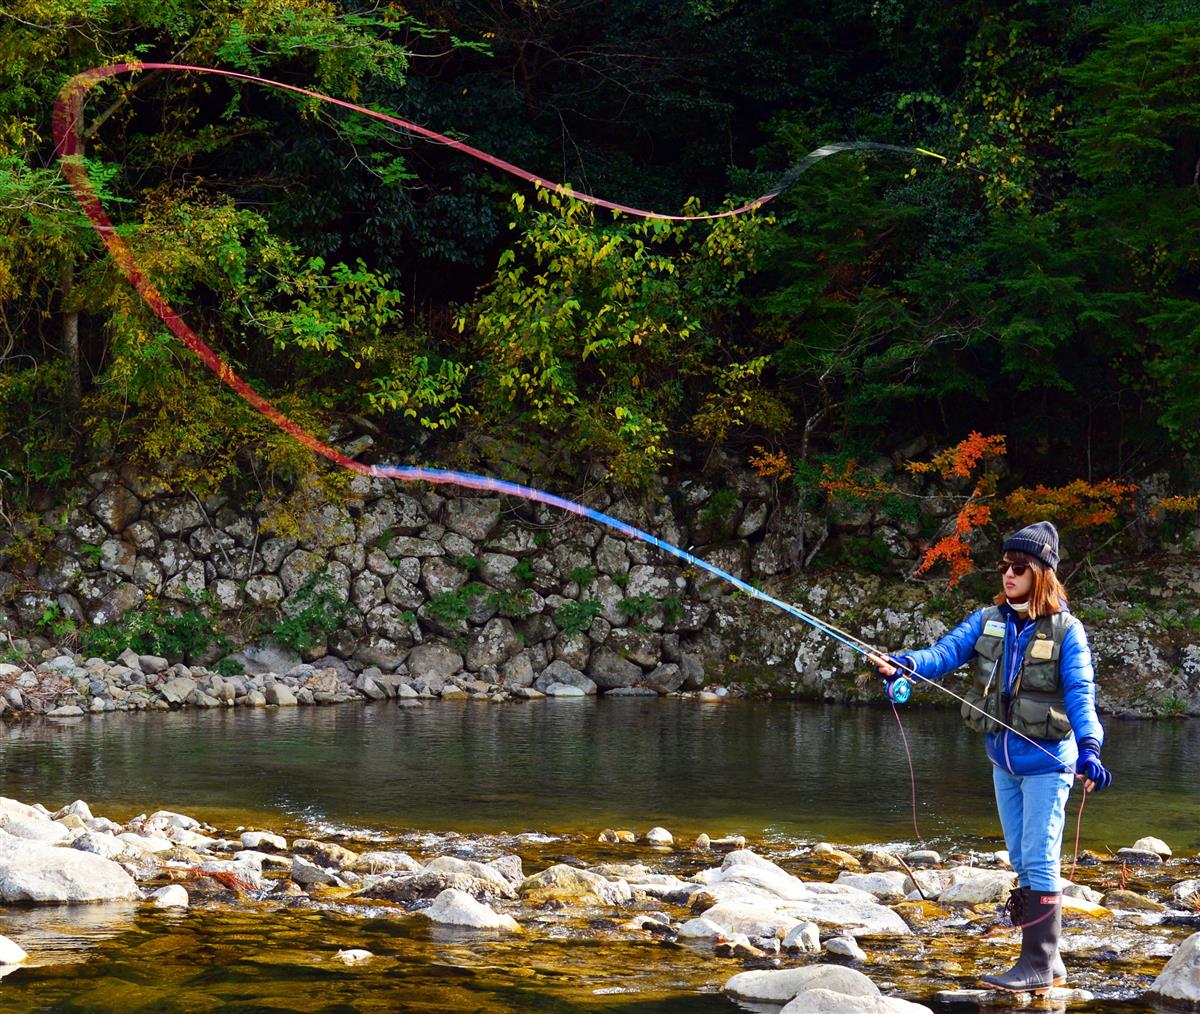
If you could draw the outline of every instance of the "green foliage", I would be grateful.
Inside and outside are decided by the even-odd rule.
[[[491,418],[518,417],[547,431],[566,434],[575,446],[607,459],[618,479],[640,486],[669,457],[666,420],[686,410],[685,379],[705,376],[721,362],[708,360],[718,350],[701,311],[721,292],[732,292],[750,269],[759,221],[752,217],[723,220],[704,229],[651,220],[604,222],[589,206],[541,188],[536,195],[540,206],[527,214],[523,194],[513,197],[523,229],[515,245],[501,253],[495,278],[480,299],[457,319],[457,327],[476,345],[484,365],[479,399]]]
[[[1200,18],[1191,4],[1020,4],[1002,8],[916,2],[798,7],[785,1],[682,0],[663,10],[642,0],[617,0],[599,17],[569,17],[559,0],[499,7],[456,0],[370,7],[313,0],[195,2],[11,0],[0,18],[0,486],[6,518],[23,514],[47,486],[68,484],[82,454],[154,465],[173,485],[203,493],[232,481],[263,489],[329,482],[301,449],[198,368],[115,273],[54,166],[47,111],[60,84],[82,68],[133,57],[222,66],[312,86],[469,136],[474,145],[629,203],[689,211],[769,190],[783,168],[822,142],[858,136],[944,152],[947,164],[887,152],[841,155],[813,167],[762,214],[691,224],[610,216],[540,187],[534,198],[461,157],[413,157],[389,127],[247,84],[149,72],[96,86],[85,126],[89,169],[118,228],[162,293],[254,386],[319,435],[349,416],[399,452],[418,441],[430,463],[461,430],[506,432],[544,443],[564,475],[593,460],[635,490],[697,442],[742,454],[760,436],[798,460],[797,489],[829,505],[819,484],[830,449],[863,444],[871,462],[932,431],[963,434],[980,425],[1009,435],[1033,481],[1086,457],[1088,477],[1167,466],[1200,435],[1194,117],[1200,92]],[[910,523],[915,502],[886,496],[871,508]],[[70,322],[78,324],[79,359],[66,353]],[[297,512],[280,505],[282,528]]]
[[[77,626],[71,618],[65,615],[61,607],[57,604],[51,604],[44,609],[41,615],[35,623],[36,628],[55,643],[60,643],[68,639],[77,633]]]
[[[472,582],[457,590],[438,593],[429,600],[428,609],[431,615],[442,622],[451,625],[463,622],[469,617],[474,608],[475,601],[487,591],[486,586]]]
[[[271,628],[268,636],[277,643],[302,654],[321,642],[337,628],[346,611],[346,603],[323,570],[312,576],[285,604],[285,615]]]
[[[700,523],[709,529],[724,527],[731,521],[737,506],[737,496],[736,491],[729,489],[721,489],[713,493],[700,514]]]
[[[671,595],[662,600],[661,605],[663,612],[664,621],[669,626],[673,626],[682,618],[683,604],[681,597],[675,595]]]
[[[210,669],[223,677],[232,677],[244,674],[244,666],[233,659],[228,657],[219,660]]]
[[[1165,718],[1184,717],[1188,712],[1188,703],[1186,699],[1174,694],[1167,694],[1157,702],[1155,710],[1156,717]]]
[[[101,546],[85,544],[78,547],[78,555],[90,561],[94,566],[98,565],[103,557],[103,551]]]
[[[209,596],[203,596],[191,605],[180,608],[148,596],[143,604],[128,611],[115,623],[84,628],[80,635],[80,649],[83,654],[111,660],[128,648],[140,655],[156,655],[176,662],[204,654],[211,648],[225,649],[229,644],[217,630],[215,604]]]
[[[453,557],[453,562],[470,573],[476,573],[482,568],[482,560],[473,555],[461,555]]]
[[[524,581],[528,581],[533,579],[534,573],[530,559],[526,558],[522,558],[515,564],[510,573],[515,577]]]
[[[603,605],[598,601],[591,598],[577,601],[568,601],[559,607],[554,618],[556,624],[562,632],[573,635],[583,633],[589,629],[595,619],[603,613]]]
[[[484,601],[490,608],[495,608],[500,615],[514,619],[523,619],[529,616],[531,609],[530,594],[527,589],[516,593],[500,590],[494,590],[489,592]]]
[[[654,610],[658,605],[658,601],[654,596],[647,593],[642,593],[635,596],[625,597],[618,601],[618,607],[629,620],[639,620]]]
[[[622,590],[626,589],[630,581],[630,577],[628,573],[621,573],[612,575],[611,579],[616,586]]]
[[[581,591],[585,590],[591,586],[596,579],[598,575],[596,568],[590,565],[573,568],[567,575],[570,581],[579,585]]]

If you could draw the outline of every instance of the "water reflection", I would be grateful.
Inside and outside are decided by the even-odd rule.
[[[199,813],[227,825],[253,820],[276,826],[328,823],[383,830],[540,831],[662,824],[681,834],[709,833],[862,843],[913,838],[908,762],[890,709],[745,702],[703,706],[693,701],[628,699],[508,705],[438,702],[413,708],[388,706],[94,716],[70,726],[47,722],[6,726],[1,741],[3,795],[55,806],[83,797],[103,813],[121,817],[163,806]],[[1180,850],[1200,849],[1200,787],[1191,775],[1200,760],[1200,722],[1111,723],[1104,757],[1117,779],[1113,789],[1089,800],[1084,820],[1084,844],[1116,848],[1152,833]],[[917,776],[918,820],[923,837],[946,847],[999,846],[988,768],[979,742],[950,711],[909,707],[902,713]]]

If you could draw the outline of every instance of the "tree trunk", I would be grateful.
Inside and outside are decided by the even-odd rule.
[[[78,417],[82,396],[80,351],[79,346],[79,311],[68,307],[73,296],[74,278],[74,265],[68,262],[62,273],[60,285],[60,306],[62,310],[61,349],[66,369],[66,380],[63,398],[63,405],[68,425],[74,425]]]

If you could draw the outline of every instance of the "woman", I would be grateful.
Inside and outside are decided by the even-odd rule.
[[[1096,714],[1093,666],[1084,628],[1066,609],[1067,595],[1055,572],[1060,558],[1058,533],[1052,524],[1042,520],[1019,531],[1005,541],[999,570],[1003,587],[991,606],[977,611],[930,648],[887,657],[869,656],[888,680],[904,671],[932,681],[973,660],[976,673],[961,710],[969,729],[986,733],[986,751],[992,763],[996,800],[1011,861],[1019,882],[1006,907],[1023,934],[1020,959],[1008,972],[981,977],[988,986],[1001,990],[1041,992],[1065,982],[1066,972],[1058,953],[1061,924],[1060,857],[1067,799],[1074,774],[1083,779],[1085,791],[1107,788],[1113,777],[1099,762],[1104,733]]]

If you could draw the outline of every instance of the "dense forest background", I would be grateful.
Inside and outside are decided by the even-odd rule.
[[[866,140],[933,149],[949,162],[879,152],[826,158],[761,213],[710,223],[637,222],[530,189],[452,151],[291,95],[207,76],[146,72],[101,84],[89,101],[85,150],[114,217],[168,299],[255,387],[316,432],[347,442],[370,435],[380,459],[443,462],[480,434],[521,440],[544,483],[606,471],[632,491],[704,460],[715,447],[776,479],[862,495],[855,463],[906,459],[958,444],[961,457],[941,462],[947,479],[971,474],[969,434],[1003,435],[1008,451],[1000,490],[1111,486],[1163,474],[1167,507],[1194,513],[1200,414],[1200,5],[1186,2],[934,3],[927,0],[667,0],[444,0],[401,4],[342,0],[6,0],[0,13],[0,500],[8,520],[46,506],[88,461],[133,460],[200,494],[233,480],[258,487],[322,477],[319,464],[225,390],[167,333],[118,274],[75,205],[55,160],[49,126],[54,95],[74,72],[120,60],[171,61],[241,70],[328,92],[413,120],[575,188],[663,212],[717,208],[765,192],[799,158],[825,141]]]

